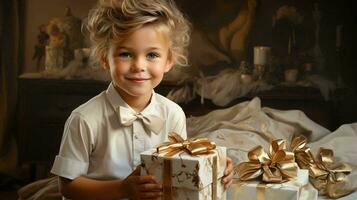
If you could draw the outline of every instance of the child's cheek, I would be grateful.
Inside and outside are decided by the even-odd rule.
[[[153,77],[159,77],[163,76],[164,72],[164,70],[162,66],[158,65],[152,67],[151,68],[150,72]]]

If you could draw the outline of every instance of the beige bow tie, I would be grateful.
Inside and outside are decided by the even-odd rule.
[[[164,120],[157,116],[153,115],[145,115],[145,116],[141,113],[136,113],[133,111],[127,108],[120,106],[119,105],[118,111],[121,124],[125,126],[129,126],[132,125],[133,122],[138,119],[142,120],[143,123],[146,128],[152,131],[156,134],[160,134],[159,133],[163,127],[165,120]]]

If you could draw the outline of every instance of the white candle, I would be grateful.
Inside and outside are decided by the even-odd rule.
[[[337,25],[336,30],[336,47],[339,48],[341,47],[341,43],[342,29],[342,25]]]
[[[264,46],[255,46],[254,49],[254,65],[267,65],[269,61],[270,55],[270,47]]]

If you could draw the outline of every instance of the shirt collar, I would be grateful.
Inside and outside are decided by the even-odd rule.
[[[114,87],[113,82],[112,84],[111,82],[106,91],[106,95],[108,100],[114,109],[115,110],[120,106],[122,106],[130,109],[134,112],[135,112],[122,98],[115,88]],[[154,114],[160,116],[161,116],[159,112],[160,110],[162,110],[157,108],[161,105],[157,102],[157,94],[152,89],[152,96],[149,105],[146,106],[143,111],[140,112],[143,114]]]

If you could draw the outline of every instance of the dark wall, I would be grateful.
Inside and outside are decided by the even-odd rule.
[[[272,46],[274,51],[277,56],[282,57],[286,56],[286,50],[281,47],[285,48],[288,41],[288,35],[282,26],[277,30],[272,25],[273,21],[272,19],[279,7],[285,5],[295,6],[297,10],[303,17],[303,21],[296,28],[296,44],[295,48],[296,54],[300,59],[315,59],[308,56],[303,57],[307,52],[312,51],[316,39],[314,33],[316,27],[313,18],[313,11],[316,5],[321,12],[319,43],[324,61],[321,67],[318,68],[319,73],[327,76],[333,80],[337,80],[340,75],[346,84],[350,87],[356,88],[357,84],[356,78],[357,72],[357,67],[355,59],[354,44],[356,32],[355,7],[352,6],[352,1],[343,0],[339,1],[321,0],[257,0],[256,15],[247,42],[247,53],[245,59],[249,61],[253,58],[253,46],[258,45],[265,45]],[[233,20],[238,14],[245,0],[180,0],[176,1],[189,17],[195,28],[209,33],[216,31],[221,27]],[[341,46],[337,52],[336,45],[336,27],[342,24],[341,41]]]

